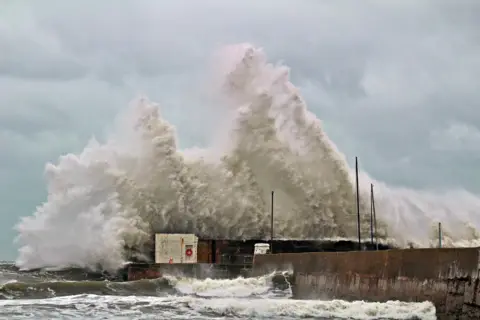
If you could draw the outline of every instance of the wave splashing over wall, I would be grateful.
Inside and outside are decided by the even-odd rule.
[[[71,154],[60,157],[57,164],[47,164],[48,200],[30,217],[24,218],[18,226],[20,249],[17,265],[24,268],[77,266],[110,269],[118,268],[125,260],[125,247],[141,248],[148,245],[152,232],[194,233],[201,237],[239,239],[268,237],[270,192],[275,189],[275,235],[280,238],[312,239],[356,237],[356,217],[355,196],[352,172],[344,158],[324,133],[320,120],[308,111],[298,91],[289,80],[289,68],[269,64],[262,50],[246,44],[226,47],[218,57],[217,66],[221,72],[219,92],[228,115],[223,135],[229,139],[205,149],[179,150],[175,128],[162,117],[158,106],[144,97],[118,118],[116,131],[103,144],[93,139],[79,155]],[[380,185],[378,201],[379,233],[381,239],[392,239],[402,246],[409,241],[428,246],[431,240],[430,229],[438,217],[450,216],[451,208],[446,201],[435,203],[440,198],[434,195],[391,189]],[[459,219],[450,219],[455,233],[448,233],[452,241],[477,239],[476,225],[465,227],[462,221],[471,221],[474,209],[480,206],[479,198],[472,196],[464,206],[465,215]],[[369,210],[369,178],[362,173],[361,209],[364,214]],[[362,214],[363,236],[369,233],[369,216]],[[410,224],[422,226],[405,229]]]

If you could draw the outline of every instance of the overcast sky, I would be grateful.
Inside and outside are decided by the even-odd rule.
[[[207,125],[213,121],[203,111],[202,80],[212,54],[220,45],[241,42],[250,42],[265,48],[272,61],[282,61],[291,67],[293,80],[301,88],[310,108],[323,120],[327,133],[350,159],[358,154],[363,168],[374,177],[390,184],[419,188],[465,188],[477,194],[480,190],[480,1],[355,1],[283,0],[261,1],[163,1],[157,0],[113,1],[37,1],[5,0],[0,3],[0,167],[0,259],[15,259],[16,251],[12,243],[15,233],[12,228],[21,216],[30,215],[46,197],[43,176],[43,165],[63,153],[80,151],[92,134],[99,134],[111,123],[114,116],[141,93],[162,104],[165,116],[177,126],[183,147],[203,144]]]

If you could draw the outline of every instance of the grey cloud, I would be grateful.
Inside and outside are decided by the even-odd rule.
[[[40,80],[53,80],[66,81],[84,76],[86,71],[84,67],[73,57],[66,56],[62,50],[61,43],[54,37],[44,30],[40,29],[32,21],[33,16],[27,13],[23,14],[18,14],[16,10],[9,11],[5,10],[4,17],[0,16],[0,76],[5,77],[11,77],[26,78]],[[13,16],[7,16],[9,12]]]
[[[459,151],[469,153],[480,153],[480,130],[474,126],[462,123],[450,123],[450,125],[442,130],[433,130],[430,135],[431,144],[434,149],[442,151]]]
[[[37,102],[38,108],[33,110],[28,108],[28,102],[25,101],[23,105],[19,103],[16,104],[19,109],[13,110],[0,110],[0,130],[5,131],[17,132],[28,137],[28,136],[32,136],[40,132],[57,131],[62,131],[70,129],[72,126],[74,121],[68,114],[60,110],[51,104],[43,103],[41,101]]]

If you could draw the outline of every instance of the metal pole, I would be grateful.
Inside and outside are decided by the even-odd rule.
[[[373,183],[371,186],[372,195],[371,193],[372,201],[373,216],[374,222],[374,229],[375,237],[376,249],[377,251],[379,247],[378,245],[378,241],[377,226],[376,211],[375,206],[375,202],[373,188]]]
[[[441,222],[439,222],[438,225],[438,230],[439,244],[439,248],[443,247],[442,246],[442,229]]]
[[[271,241],[270,250],[272,254],[273,252],[273,248],[274,230],[274,225],[273,227],[274,219],[274,191],[271,191]]]
[[[371,184],[371,195],[370,200],[371,204],[370,221],[370,225],[371,239],[371,243],[373,247],[374,239],[373,222],[373,184]]]
[[[357,225],[358,241],[358,245],[360,251],[361,249],[361,238],[360,219],[360,212],[359,193],[359,187],[358,168],[358,159],[359,158],[355,157],[356,181],[356,190],[357,218]]]

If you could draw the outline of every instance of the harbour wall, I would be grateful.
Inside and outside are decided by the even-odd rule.
[[[430,301],[436,306],[437,319],[480,319],[480,294],[479,271],[480,257],[479,248],[442,248],[438,249],[419,249],[372,251],[366,251],[268,254],[255,256],[253,268],[253,273],[257,275],[278,270],[292,270],[294,275],[292,290],[294,299],[334,299],[376,301],[381,302],[392,300],[412,302]]]

